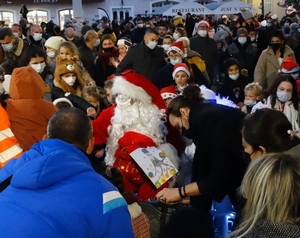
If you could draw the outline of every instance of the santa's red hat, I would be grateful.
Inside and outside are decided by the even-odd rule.
[[[208,28],[210,27],[210,23],[209,22],[205,20],[201,20],[198,25],[202,24],[206,24]]]
[[[188,66],[184,63],[179,63],[175,64],[172,75],[174,80],[176,73],[180,71],[184,71],[188,76],[189,79],[190,77],[190,72]]]
[[[294,73],[300,70],[300,68],[296,61],[291,58],[292,57],[287,57],[287,58],[283,60],[282,65],[281,63],[280,71],[287,74]]]
[[[180,54],[181,57],[184,58],[186,56],[184,52],[184,48],[183,41],[180,41],[172,43],[167,52],[168,56],[171,51],[175,51]]]
[[[160,90],[161,97],[165,100],[169,98],[174,99],[177,95],[175,88],[172,84],[171,86],[165,87]]]
[[[156,105],[160,109],[166,109],[165,103],[162,98],[156,86],[150,81],[143,76],[133,71],[128,71],[128,70],[121,73],[121,76],[116,76],[114,79],[114,83],[112,89],[113,95],[119,94],[128,96],[133,99],[138,100],[145,103],[152,103]]]

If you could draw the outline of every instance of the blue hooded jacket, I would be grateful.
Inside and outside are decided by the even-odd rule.
[[[73,145],[56,139],[48,139],[35,144],[31,149],[23,154],[19,159],[10,161],[0,172],[0,182],[12,175],[11,183],[0,195],[0,233],[2,238],[23,237],[37,237],[50,238],[70,237],[74,238],[103,237],[108,238],[125,237],[134,237],[131,221],[126,202],[114,186],[94,171],[86,155]]]

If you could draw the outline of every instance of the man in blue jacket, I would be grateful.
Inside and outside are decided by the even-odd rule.
[[[131,221],[126,202],[114,186],[94,171],[85,153],[89,153],[93,150],[92,125],[88,117],[81,110],[74,108],[67,108],[59,111],[53,115],[49,122],[47,130],[47,138],[34,145],[18,159],[10,161],[0,172],[0,181],[10,181],[9,186],[0,193],[0,229],[2,238],[21,237],[57,237],[103,237],[107,238],[124,237],[134,237]]]

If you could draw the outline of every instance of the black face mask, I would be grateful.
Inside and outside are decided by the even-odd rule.
[[[273,50],[275,52],[282,47],[282,44],[280,43],[270,43],[270,46]]]
[[[182,135],[187,138],[192,139],[192,131],[190,130],[188,130],[184,127],[182,127],[181,130]]]
[[[103,48],[103,50],[105,53],[112,52],[114,49],[114,47],[109,47],[111,48]]]

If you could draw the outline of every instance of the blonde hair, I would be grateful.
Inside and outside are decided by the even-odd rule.
[[[70,50],[72,54],[72,56],[79,55],[78,50],[76,46],[73,42],[68,41],[64,41],[66,42],[63,42],[60,46],[58,50],[58,55],[59,53],[61,48],[65,48],[70,49]]]
[[[260,83],[254,82],[253,83],[249,83],[248,86],[247,84],[244,90],[244,92],[252,92],[258,96],[260,96],[262,92],[263,88],[258,84]]]
[[[246,205],[243,211],[243,219],[241,224],[236,231],[232,232],[228,237],[244,237],[253,231],[257,223],[262,220],[268,220],[272,222],[283,222],[300,226],[300,157],[289,153],[278,153],[276,154],[268,154],[252,161],[243,179],[241,187],[241,193],[247,200]]]
[[[92,96],[93,97],[99,101],[100,99],[100,92],[98,88],[96,87],[98,86],[87,86],[83,88],[82,93],[82,98],[86,99],[88,96]]]

